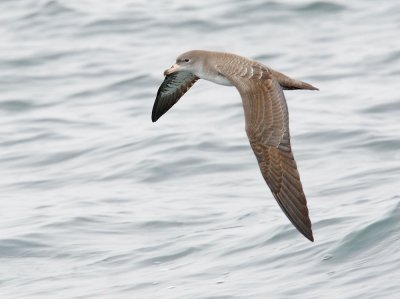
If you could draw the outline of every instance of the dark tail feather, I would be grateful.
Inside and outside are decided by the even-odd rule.
[[[320,90],[310,84],[297,80],[291,78],[277,71],[270,69],[269,69],[274,77],[276,78],[283,89],[286,90],[304,89],[309,90]]]

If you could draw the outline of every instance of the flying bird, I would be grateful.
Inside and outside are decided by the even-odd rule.
[[[251,146],[256,157],[262,174],[273,195],[281,208],[293,225],[310,241],[314,241],[306,199],[291,147],[289,128],[289,121],[287,105],[283,90],[305,89],[310,90],[319,90],[308,83],[293,79],[258,62],[241,56],[229,53],[198,50],[193,50],[179,55],[175,64],[164,72],[165,78],[158,90],[152,113],[152,122],[156,121],[172,107],[191,87],[198,79],[204,79],[218,84],[236,87],[242,99],[245,118],[245,128]]]

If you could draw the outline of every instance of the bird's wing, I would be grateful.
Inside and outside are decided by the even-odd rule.
[[[178,71],[166,76],[163,82],[159,88],[157,94],[155,102],[153,107],[152,114],[152,121],[155,122],[173,106],[190,88],[199,78],[191,73],[186,71]]]
[[[281,208],[292,223],[306,238],[313,241],[313,237],[306,199],[295,160],[291,149],[289,127],[288,111],[286,101],[281,86],[268,69],[259,65],[242,65],[238,64],[223,67],[217,66],[218,71],[235,85],[241,95],[245,114],[246,132],[264,178]]]

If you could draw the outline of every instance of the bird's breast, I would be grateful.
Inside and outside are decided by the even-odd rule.
[[[220,85],[231,86],[233,85],[226,77],[221,74],[217,73],[219,74],[217,74],[210,76],[206,76],[201,79],[204,79],[213,82]]]

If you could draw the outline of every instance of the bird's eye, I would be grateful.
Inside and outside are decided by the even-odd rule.
[[[186,58],[185,60],[184,58],[184,62],[189,62],[190,60]]]

